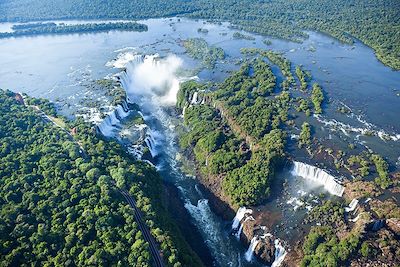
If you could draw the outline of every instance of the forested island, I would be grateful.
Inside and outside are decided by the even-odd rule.
[[[0,7],[3,11],[0,15],[0,21],[24,21],[58,19],[140,19],[158,17],[166,17],[179,15],[197,18],[227,21],[231,22],[241,29],[267,35],[296,41],[300,41],[307,37],[305,30],[313,30],[326,33],[346,43],[353,43],[355,37],[373,48],[378,58],[385,64],[395,69],[400,69],[400,38],[398,31],[400,16],[400,3],[395,0],[386,1],[382,0],[349,1],[339,0],[324,2],[319,0],[307,1],[279,1],[267,2],[259,0],[253,1],[234,1],[230,0],[216,1],[211,0],[193,1],[185,1],[169,0],[161,3],[155,0],[145,2],[120,0],[106,3],[98,0],[88,3],[78,0],[74,0],[67,3],[61,0],[55,1],[47,0],[41,1],[13,0],[0,2]]]
[[[12,26],[13,32],[4,32],[0,33],[0,38],[6,38],[24,36],[28,36],[44,34],[64,34],[98,32],[108,32],[113,30],[124,31],[139,31],[137,32],[147,31],[147,27],[146,25],[134,22],[111,22],[107,23],[91,23],[70,25],[51,23],[34,23],[20,24]]]

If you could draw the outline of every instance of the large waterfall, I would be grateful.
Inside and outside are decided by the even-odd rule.
[[[125,71],[120,77],[121,83],[128,95],[129,103],[134,102],[139,106],[148,129],[147,129],[145,141],[152,155],[157,155],[155,161],[157,169],[163,178],[174,183],[181,192],[181,196],[185,203],[184,205],[198,229],[210,251],[219,266],[241,266],[237,256],[240,252],[240,248],[237,243],[226,235],[224,229],[225,223],[211,211],[208,201],[196,187],[196,181],[182,173],[177,157],[178,153],[175,126],[175,118],[168,113],[170,107],[176,103],[176,95],[180,83],[184,78],[177,78],[175,71],[180,62],[173,56],[162,58],[155,56],[130,56],[131,61],[124,62]],[[200,97],[195,97],[197,103]]]
[[[342,197],[345,188],[336,180],[336,178],[329,174],[324,170],[311,165],[306,164],[301,162],[294,161],[293,164],[292,175],[302,177],[309,180],[313,181],[319,185],[321,185],[331,194]]]
[[[114,137],[115,132],[120,124],[121,121],[129,115],[129,108],[125,100],[124,100],[122,104],[117,105],[117,107],[109,114],[105,117],[101,123],[97,126],[99,130],[104,136],[109,137]]]

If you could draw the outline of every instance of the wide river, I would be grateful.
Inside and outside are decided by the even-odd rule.
[[[400,110],[400,73],[392,70],[379,62],[371,49],[358,42],[353,45],[345,45],[321,33],[309,32],[309,38],[302,43],[296,43],[245,33],[254,37],[254,40],[235,39],[232,36],[235,31],[228,23],[214,24],[193,20],[172,18],[140,21],[148,25],[149,31],[140,33],[111,31],[107,33],[38,36],[4,39],[0,39],[0,88],[26,93],[36,97],[43,97],[55,101],[63,114],[73,115],[75,111],[85,107],[89,101],[97,101],[104,105],[108,105],[107,99],[102,92],[93,88],[93,81],[112,75],[120,71],[114,68],[109,62],[125,53],[152,54],[158,53],[162,57],[173,54],[182,60],[182,69],[196,71],[200,81],[222,81],[230,71],[238,68],[237,61],[243,57],[240,52],[241,47],[255,47],[283,52],[286,57],[296,65],[301,65],[312,73],[313,79],[321,84],[328,97],[330,102],[321,118],[312,118],[314,125],[323,128],[325,132],[320,137],[344,147],[350,142],[356,142],[384,155],[394,167],[398,162],[400,150],[400,126],[398,114]],[[142,99],[141,103],[147,124],[159,134],[159,163],[163,177],[177,186],[195,225],[197,225],[205,243],[210,249],[215,261],[215,265],[224,266],[259,266],[256,262],[248,263],[242,258],[246,250],[230,233],[230,223],[222,220],[212,213],[206,200],[196,186],[196,181],[180,172],[177,166],[176,156],[178,152],[173,129],[174,123],[161,107],[149,99]],[[182,40],[195,37],[202,37],[210,44],[223,48],[227,56],[225,60],[218,63],[214,70],[203,69],[199,62],[188,57],[182,45]],[[390,138],[368,137],[360,136],[360,129],[372,130]],[[352,110],[352,114],[339,114],[336,108],[346,106]],[[0,31],[8,31],[10,24],[0,24]],[[208,33],[199,33],[198,28],[208,29]],[[271,45],[263,44],[266,39],[271,40]],[[274,69],[277,76],[281,75],[278,70]]]

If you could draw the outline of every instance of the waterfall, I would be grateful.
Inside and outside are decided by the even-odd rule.
[[[279,267],[282,263],[287,253],[285,249],[281,243],[281,242],[278,238],[274,240],[275,250],[275,257],[274,261],[271,266],[272,267]]]
[[[293,168],[291,172],[293,176],[299,176],[309,180],[311,180],[321,185],[323,185],[326,190],[331,194],[342,197],[344,191],[344,187],[336,180],[336,178],[329,174],[325,170],[300,162],[293,161]]]
[[[147,133],[146,131],[146,136],[145,140],[144,140],[147,146],[148,147],[152,157],[154,158],[158,153],[157,148],[157,144],[154,137],[155,132],[150,130],[149,127]]]
[[[198,104],[198,92],[197,91],[195,92],[194,93],[191,100],[191,104]]]
[[[245,207],[240,207],[237,212],[232,222],[232,230],[238,229],[239,225],[241,221],[245,215],[246,214],[252,214],[252,210]]]
[[[235,235],[237,239],[240,239],[241,233],[243,229],[244,223],[245,223],[249,220],[254,220],[252,221],[256,220],[251,216],[247,216],[243,223],[241,223],[239,229]]]
[[[116,129],[117,128],[115,127],[120,125],[120,121],[117,117],[116,112],[116,110],[114,110],[104,118],[102,122],[97,126],[98,129],[104,136],[109,137],[115,136],[114,135],[114,133]]]
[[[235,235],[235,236],[239,241],[241,233],[243,229],[243,225],[245,224],[240,224],[240,225],[239,229]]]
[[[347,213],[355,210],[357,206],[359,201],[357,199],[353,199],[347,208],[346,206],[345,208],[345,212],[347,212]]]
[[[248,249],[245,254],[245,258],[247,262],[251,262],[252,261],[254,252],[257,246],[260,241],[259,237],[258,236],[254,236],[251,241]]]
[[[350,219],[350,221],[355,223],[356,222],[359,220],[360,216],[360,214],[358,214],[354,219]]]

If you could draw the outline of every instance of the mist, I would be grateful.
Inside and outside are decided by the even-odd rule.
[[[129,75],[130,83],[127,93],[134,98],[136,96],[143,96],[151,98],[161,105],[166,106],[171,106],[176,104],[176,98],[179,88],[179,80],[176,73],[181,67],[183,62],[180,58],[174,55],[171,55],[165,58],[161,58],[157,55],[153,55],[151,56],[145,56],[142,62],[131,64],[127,66],[127,75]]]

